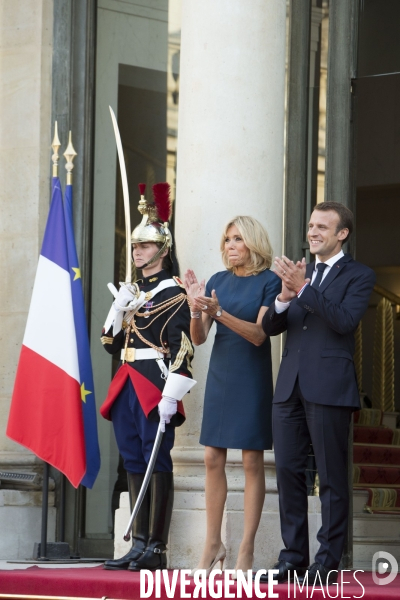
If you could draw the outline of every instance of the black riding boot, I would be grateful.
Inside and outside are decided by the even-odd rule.
[[[172,472],[158,472],[153,474],[150,482],[151,490],[150,516],[149,535],[147,546],[143,554],[137,559],[132,561],[128,568],[131,571],[139,571],[142,569],[154,570],[165,569],[167,564],[166,557],[167,544],[171,520],[172,513],[174,492]]]
[[[149,536],[149,531],[150,495],[149,488],[146,493],[139,511],[132,525],[132,548],[126,555],[118,559],[105,561],[104,565],[104,569],[115,570],[127,569],[130,563],[140,557],[145,550]],[[131,513],[134,506],[143,482],[144,474],[127,473]]]

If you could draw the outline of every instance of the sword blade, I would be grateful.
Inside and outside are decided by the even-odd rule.
[[[126,240],[126,273],[125,282],[131,283],[131,244],[130,239],[131,233],[130,212],[129,193],[126,168],[121,139],[117,121],[113,110],[110,105],[109,107],[114,130],[117,148],[120,168],[122,184],[124,204]]]
[[[142,485],[139,493],[128,524],[123,536],[124,541],[129,541],[130,537],[130,532],[134,521],[140,509],[142,503],[149,484],[162,440],[163,434],[161,430],[161,426],[159,424],[153,448]]]

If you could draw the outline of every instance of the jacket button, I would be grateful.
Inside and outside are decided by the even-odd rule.
[[[307,326],[303,326],[303,330],[307,330]]]

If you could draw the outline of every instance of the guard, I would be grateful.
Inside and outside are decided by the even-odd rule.
[[[166,552],[173,505],[173,467],[170,453],[174,443],[175,427],[181,425],[185,419],[182,398],[196,382],[192,378],[193,347],[190,338],[190,314],[186,294],[178,276],[178,263],[172,248],[173,240],[168,224],[171,212],[169,183],[160,183],[153,186],[154,202],[149,202],[144,198],[145,184],[139,184],[141,195],[138,209],[143,216],[142,221],[134,230],[131,237],[135,267],[142,271],[143,278],[134,284],[122,283],[118,291],[109,283],[115,298],[104,326],[101,342],[110,354],[120,353],[121,363],[111,383],[107,397],[100,410],[103,417],[112,421],[117,443],[127,474],[131,511],[137,499],[151,453],[159,423],[164,434],[148,489],[132,528],[132,548],[123,558],[105,561],[104,569],[128,569],[132,571],[166,569]]]

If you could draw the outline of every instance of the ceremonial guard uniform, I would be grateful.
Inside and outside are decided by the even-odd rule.
[[[162,426],[165,430],[148,489],[132,528],[133,545],[129,553],[120,559],[106,561],[105,568],[137,570],[166,568],[166,549],[173,505],[173,480],[171,452],[174,442],[175,426],[181,425],[185,419],[182,398],[195,383],[192,377],[191,363],[193,356],[193,348],[190,339],[190,313],[184,288],[178,277],[173,277],[171,255],[172,237],[165,217],[169,218],[169,184],[157,184],[153,187],[155,202],[150,205],[144,198],[144,187],[141,183],[142,194],[139,209],[144,216],[141,224],[132,232],[132,244],[157,244],[158,248],[154,257],[142,268],[151,266],[168,248],[170,254],[164,260],[163,269],[132,284],[123,285],[118,293],[114,287],[115,300],[105,323],[101,340],[107,352],[120,354],[121,364],[111,383],[106,401],[101,408],[102,416],[112,421],[118,447],[127,472],[131,509],[136,502],[153,447],[161,415]],[[170,405],[175,406],[166,420],[163,416]],[[165,206],[168,201],[168,212]]]

